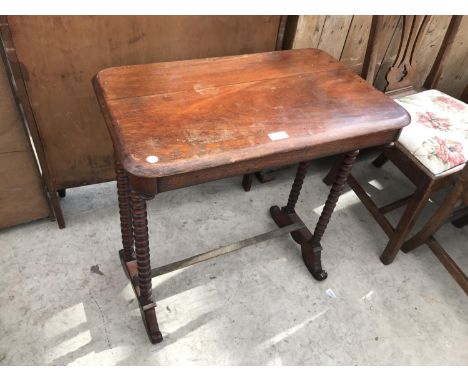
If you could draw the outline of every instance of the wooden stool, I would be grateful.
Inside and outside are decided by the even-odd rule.
[[[350,174],[347,182],[390,239],[380,258],[384,264],[391,264],[407,238],[419,215],[434,192],[455,182],[463,169],[468,156],[468,136],[466,128],[468,105],[436,90],[413,89],[412,83],[414,75],[413,54],[418,41],[429,21],[429,16],[402,16],[404,24],[400,49],[394,64],[388,71],[386,78],[388,82],[385,90],[387,94],[398,101],[412,116],[412,123],[404,129],[397,143],[384,149],[382,154],[372,163],[379,168],[389,159],[416,187],[415,193],[381,207],[377,206],[354,177]],[[451,46],[463,16],[453,16],[438,55],[426,81],[426,87],[432,88],[436,86],[439,76],[445,50]],[[383,21],[382,16],[374,16],[371,29],[371,37],[364,65],[365,76],[369,82],[373,84],[376,68],[376,55],[379,40],[375,33]],[[389,212],[406,205],[405,210],[396,227],[392,226],[385,216]],[[328,184],[332,182],[343,161],[340,157],[323,181]],[[429,228],[436,225],[437,221],[427,223]],[[438,151],[446,150],[444,155]]]

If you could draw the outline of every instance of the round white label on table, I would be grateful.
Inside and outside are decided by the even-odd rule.
[[[158,162],[159,158],[157,156],[151,155],[149,156],[147,156],[146,159],[147,162],[153,164]]]

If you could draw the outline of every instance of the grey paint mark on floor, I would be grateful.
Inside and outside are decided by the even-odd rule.
[[[99,265],[96,264],[96,265],[91,266],[90,268],[90,272],[96,274],[103,276],[105,274],[99,269]]]

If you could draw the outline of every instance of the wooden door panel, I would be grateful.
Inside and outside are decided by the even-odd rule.
[[[21,122],[18,111],[11,89],[6,72],[3,60],[0,58],[0,137],[0,153],[23,151],[27,150],[28,146],[28,142],[24,139],[25,133],[21,125]]]
[[[3,228],[47,217],[49,216],[49,210],[42,185],[37,172],[37,166],[31,152],[25,151],[20,152],[0,153],[0,228]]]
[[[3,228],[49,216],[49,209],[36,161],[30,145],[11,90],[3,60],[0,60],[0,228]]]

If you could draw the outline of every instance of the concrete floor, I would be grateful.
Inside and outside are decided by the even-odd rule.
[[[63,365],[67,364],[146,365],[216,364],[227,365],[457,365],[468,364],[468,298],[426,246],[408,254],[400,253],[392,265],[382,266],[378,257],[386,243],[386,237],[351,191],[343,195],[324,238],[323,262],[329,278],[321,283],[314,280],[303,265],[298,246],[287,235],[153,280],[159,322],[165,340],[156,346],[149,343],[130,286],[122,271],[117,255],[120,244],[115,182],[68,190],[62,203],[67,223],[66,230],[59,230],[54,222],[40,221],[0,232],[0,332],[0,365]],[[286,202],[294,170],[286,169],[278,173],[275,181],[262,185],[255,183],[250,193],[244,193],[240,186],[240,178],[233,178],[159,195],[149,203],[151,246],[154,267],[275,228],[268,214],[269,206]],[[354,172],[360,180],[372,181],[366,187],[381,203],[407,194],[411,189],[407,181],[395,181],[399,176],[391,164],[378,171],[366,162],[359,162]],[[309,172],[297,210],[309,226],[313,227],[329,189],[320,181],[331,161],[315,161]],[[460,230],[446,224],[437,236],[461,267],[467,270],[467,226]],[[331,288],[337,298],[326,295]]]

